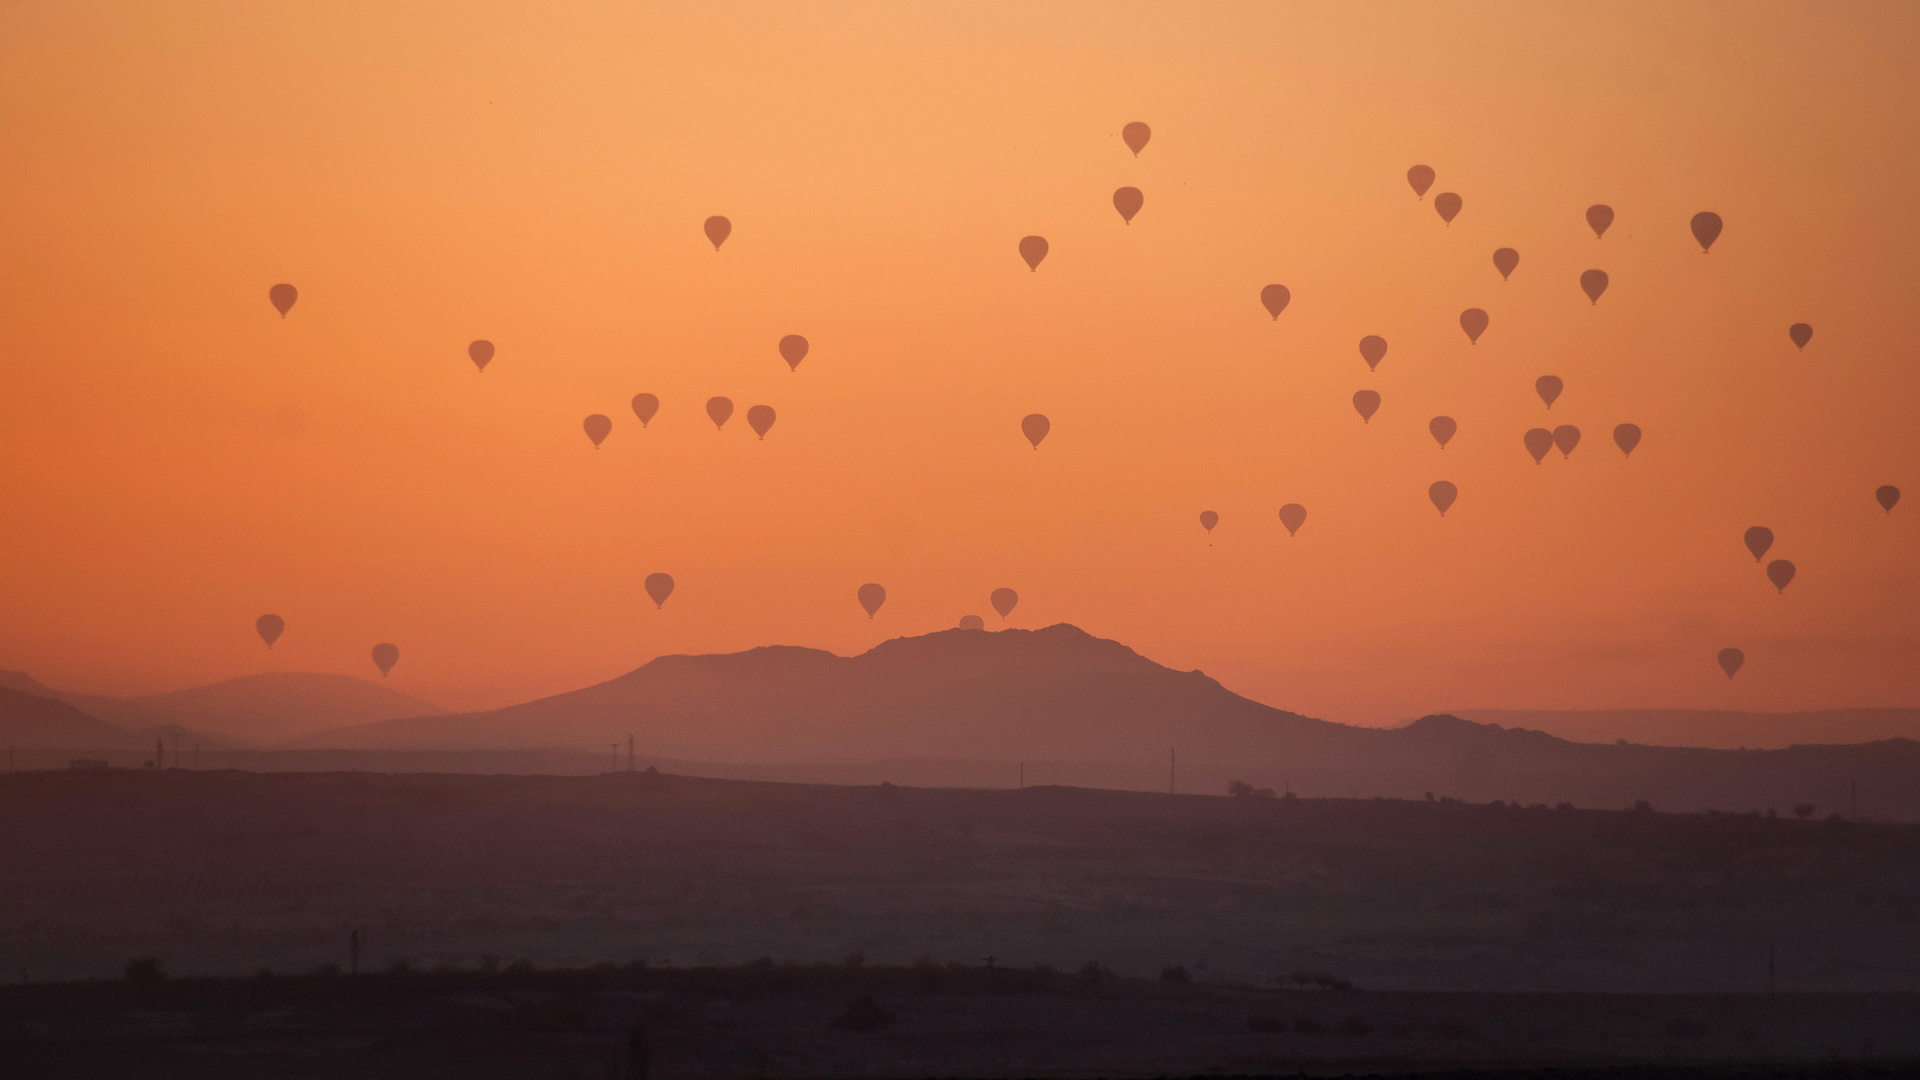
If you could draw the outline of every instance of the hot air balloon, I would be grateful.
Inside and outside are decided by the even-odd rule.
[[[870,620],[886,600],[886,591],[883,586],[875,583],[868,583],[861,585],[857,591],[857,597],[861,607],[868,613]]]
[[[1586,220],[1595,233],[1597,239],[1601,239],[1614,220],[1614,212],[1611,207],[1603,204],[1595,204],[1586,210]]]
[[[1209,510],[1201,512],[1199,519],[1204,529],[1209,535],[1218,522],[1219,516],[1215,511]]]
[[[591,414],[584,419],[583,426],[585,432],[596,450],[611,431],[612,422],[607,416],[600,414]]]
[[[1552,440],[1554,445],[1561,450],[1564,459],[1570,456],[1571,452],[1579,443],[1581,436],[1579,429],[1572,425],[1562,425],[1555,428],[1552,433]]]
[[[1407,179],[1410,185],[1416,193],[1416,197],[1422,197],[1435,181],[1436,173],[1431,167],[1423,165],[1415,165],[1408,170]]]
[[[1885,485],[1876,489],[1876,500],[1882,506],[1884,511],[1889,514],[1900,499],[1901,491],[1894,485]]]
[[[1446,481],[1437,481],[1429,487],[1429,497],[1443,518],[1447,511],[1456,501],[1458,493],[1457,488],[1453,483]]]
[[[1381,403],[1381,396],[1378,392],[1371,390],[1356,391],[1352,398],[1352,403],[1357,412],[1362,416],[1364,422],[1370,422],[1370,418],[1377,410]]]
[[[1444,223],[1450,224],[1460,211],[1464,202],[1460,195],[1449,192],[1436,195],[1435,206],[1436,211],[1442,218]]]
[[[1536,392],[1550,410],[1556,398],[1562,394],[1564,386],[1563,382],[1558,376],[1546,375],[1537,379],[1535,384]]]
[[[1770,581],[1775,585],[1778,592],[1782,593],[1795,576],[1796,568],[1792,562],[1785,560],[1775,560],[1767,564],[1766,574]]]
[[[644,429],[659,409],[659,400],[655,395],[648,393],[636,394],[632,401],[632,408],[635,414],[641,421]]]
[[[727,217],[715,215],[705,220],[703,227],[705,234],[713,245],[716,252],[720,249],[723,242],[729,237],[731,230],[731,223]]]
[[[495,346],[488,340],[476,340],[471,342],[468,348],[469,358],[482,373],[495,354]]]
[[[271,303],[284,319],[297,300],[298,294],[297,289],[290,284],[283,283],[272,286],[269,291],[269,298]]]
[[[1004,620],[1016,606],[1018,602],[1018,595],[1012,588],[1002,588],[994,589],[990,596],[990,604]]]
[[[979,615],[966,615],[961,618],[958,624],[958,628],[964,630],[985,630],[985,621]]]
[[[381,643],[374,646],[371,653],[372,660],[382,673],[383,677],[387,676],[399,659],[399,652],[398,647],[390,643]]]
[[[1758,563],[1773,543],[1774,537],[1770,529],[1762,526],[1749,527],[1743,535],[1743,541]]]
[[[1504,280],[1508,279],[1511,273],[1518,266],[1519,256],[1517,250],[1510,248],[1500,248],[1493,253],[1493,261],[1496,268],[1501,274]]]
[[[1707,254],[1710,248],[1722,231],[1723,223],[1718,214],[1711,212],[1700,212],[1691,219],[1690,227],[1693,234],[1702,247],[1703,254]]]
[[[1021,422],[1021,430],[1036,450],[1041,441],[1046,437],[1050,430],[1050,422],[1046,416],[1037,413],[1025,416]]]
[[[1137,121],[1126,124],[1122,130],[1122,139],[1136,157],[1147,144],[1151,137],[1151,130],[1147,124]]]
[[[1801,350],[1811,339],[1813,332],[1812,327],[1805,323],[1795,323],[1789,327],[1789,338]]]
[[[1287,528],[1290,536],[1296,535],[1298,530],[1304,523],[1307,512],[1303,505],[1290,503],[1282,506],[1279,510],[1279,518],[1283,526]]]
[[[1045,238],[1037,235],[1031,235],[1022,238],[1019,242],[1018,249],[1021,256],[1033,272],[1037,271],[1037,267],[1048,254],[1049,246]]]
[[[1284,285],[1276,284],[1271,284],[1261,289],[1260,298],[1263,305],[1275,321],[1290,303],[1290,292]]]
[[[256,621],[256,631],[270,649],[284,631],[285,626],[284,621],[279,615],[267,614],[259,617]]]
[[[1383,359],[1388,347],[1386,340],[1378,335],[1368,335],[1360,340],[1359,349],[1363,359],[1367,364],[1370,370],[1375,370],[1379,362]]]
[[[1139,189],[1130,186],[1120,188],[1115,191],[1112,198],[1113,204],[1126,223],[1130,224],[1132,217],[1136,215],[1142,207],[1144,199],[1143,194]]]
[[[1435,416],[1429,423],[1430,432],[1443,450],[1457,431],[1457,425],[1453,418],[1446,416]]]
[[[762,440],[775,421],[776,417],[775,410],[769,406],[763,405],[757,405],[749,408],[747,415],[747,420],[750,426]]]
[[[1608,276],[1604,271],[1596,269],[1590,269],[1583,272],[1580,278],[1580,285],[1583,292],[1588,295],[1593,305],[1597,306],[1597,300],[1606,291],[1609,281]]]
[[[1489,316],[1483,309],[1471,308],[1462,312],[1459,319],[1460,325],[1469,338],[1471,343],[1477,343],[1477,339],[1487,328],[1489,324]]]
[[[644,582],[644,588],[649,597],[655,601],[657,609],[661,609],[674,590],[675,582],[671,575],[664,573],[654,573],[647,576]]]
[[[1636,425],[1629,423],[1624,423],[1616,426],[1613,432],[1613,438],[1619,448],[1623,451],[1623,455],[1630,457],[1633,450],[1641,440],[1642,434],[1641,429]]]
[[[1733,648],[1724,648],[1718,654],[1718,664],[1731,680],[1744,663],[1744,655],[1741,649]]]
[[[730,399],[722,396],[717,396],[709,399],[706,405],[706,412],[716,425],[717,430],[723,429],[724,425],[733,413],[734,406]]]
[[[1523,436],[1523,444],[1536,463],[1540,464],[1546,454],[1553,446],[1553,435],[1550,430],[1543,428],[1534,428],[1525,432]]]
[[[806,338],[800,335],[785,335],[778,343],[778,349],[783,359],[789,364],[790,370],[797,371],[797,366],[806,356],[809,350],[809,344]]]

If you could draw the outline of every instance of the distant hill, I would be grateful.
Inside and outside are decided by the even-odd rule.
[[[1801,744],[1850,744],[1897,738],[1920,739],[1920,708],[1851,708],[1830,710],[1786,712],[1746,712],[1723,710],[1453,710],[1453,715],[1479,722],[1540,730],[1574,742],[1609,743],[1622,739],[1636,743],[1724,748],[1772,749]]]
[[[277,744],[330,728],[361,724],[398,717],[436,714],[444,711],[432,703],[359,678],[335,674],[288,672],[260,673],[178,691],[131,698],[120,698],[52,690],[21,672],[0,672],[0,686],[67,703],[94,717],[126,729],[175,726],[227,736],[242,742]]]
[[[0,684],[0,743],[21,750],[59,749],[64,750],[123,749],[139,744],[140,737],[94,718],[65,703]]]

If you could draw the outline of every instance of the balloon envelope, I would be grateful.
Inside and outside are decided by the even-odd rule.
[[[1603,204],[1595,204],[1586,210],[1586,221],[1595,233],[1597,239],[1602,238],[1614,219],[1614,212],[1611,207]]]
[[[652,573],[644,580],[644,588],[648,595],[656,604],[657,609],[661,608],[674,590],[675,582],[671,575],[664,573]]]
[[[1015,590],[1003,587],[994,590],[990,595],[990,604],[1004,620],[1017,605],[1019,598]]]
[[[1578,444],[1581,438],[1581,434],[1578,428],[1572,425],[1562,425],[1553,429],[1552,436],[1553,444],[1562,451],[1563,458],[1569,457],[1572,451]]]
[[[958,624],[958,629],[969,630],[985,630],[985,621],[979,615],[966,615],[961,618]]]
[[[469,358],[482,373],[495,354],[495,346],[488,340],[476,340],[471,342],[468,348]]]
[[[708,218],[704,223],[703,227],[705,234],[717,252],[731,233],[731,224],[728,218],[716,215]]]
[[[1121,187],[1114,192],[1112,200],[1116,209],[1128,224],[1142,207],[1144,199],[1143,194],[1139,189],[1132,187]]]
[[[1876,489],[1876,500],[1888,514],[1900,499],[1901,491],[1894,485],[1885,485]]]
[[[1794,564],[1786,560],[1774,560],[1767,565],[1766,570],[1767,577],[1776,587],[1777,591],[1783,593],[1785,588],[1794,578],[1796,571]]]
[[[279,615],[267,614],[259,617],[256,621],[256,631],[270,649],[284,631],[285,626],[284,621]]]
[[[659,400],[655,395],[648,393],[636,394],[632,401],[632,409],[645,428],[651,419],[657,413],[659,406]]]
[[[1591,302],[1596,305],[1599,297],[1606,291],[1609,281],[1608,276],[1604,271],[1596,269],[1590,269],[1583,272],[1580,278],[1580,285],[1583,292],[1589,296]]]
[[[857,598],[861,606],[868,614],[871,619],[886,600],[886,591],[883,586],[875,583],[869,583],[861,585],[857,591]]]
[[[1046,436],[1050,430],[1050,423],[1047,417],[1041,414],[1030,414],[1021,420],[1021,429],[1035,449]]]
[[[769,406],[763,405],[757,405],[750,408],[747,413],[747,422],[762,440],[775,421],[776,417],[775,410]]]
[[[1613,439],[1626,456],[1630,457],[1631,453],[1641,440],[1642,434],[1641,429],[1636,425],[1629,423],[1624,423],[1616,426],[1613,432]]]
[[[1424,165],[1416,165],[1408,169],[1406,178],[1418,197],[1422,197],[1435,181],[1436,176],[1435,172],[1431,167]]]
[[[1147,144],[1151,137],[1151,129],[1146,123],[1136,121],[1126,124],[1122,131],[1122,139],[1136,157]]]
[[[269,298],[271,303],[284,319],[298,297],[297,289],[290,284],[283,283],[272,286],[269,291]]]
[[[717,396],[709,399],[706,405],[706,412],[716,425],[716,429],[722,429],[725,423],[733,413],[734,406],[730,399],[722,396]]]
[[[1429,423],[1430,432],[1443,450],[1457,431],[1457,424],[1453,418],[1446,416],[1435,416]]]
[[[1289,531],[1290,536],[1297,534],[1297,530],[1303,525],[1306,518],[1306,510],[1303,505],[1291,503],[1282,506],[1279,511],[1279,518],[1284,527]]]
[[[1271,284],[1261,289],[1260,298],[1263,305],[1273,318],[1277,320],[1279,314],[1283,312],[1290,302],[1290,292],[1284,285],[1276,284]]]
[[[1219,515],[1214,511],[1208,510],[1201,512],[1199,519],[1204,528],[1209,534],[1218,523]]]
[[[583,425],[586,435],[597,449],[611,431],[612,422],[609,417],[601,414],[591,414],[585,418]]]
[[[797,366],[806,356],[809,350],[809,344],[806,338],[798,334],[785,336],[778,342],[778,349],[783,359],[789,364],[790,370],[797,370]]]
[[[1019,242],[1018,249],[1021,256],[1031,270],[1036,271],[1039,264],[1048,255],[1049,245],[1045,238],[1037,235],[1031,235],[1022,238]]]
[[[1368,335],[1360,340],[1359,349],[1363,359],[1368,365],[1370,370],[1376,369],[1379,362],[1383,359],[1388,347],[1386,340],[1378,335]]]
[[[1553,433],[1546,428],[1534,428],[1525,432],[1523,436],[1523,444],[1530,455],[1531,455],[1538,465],[1553,445]]]
[[[1758,526],[1748,528],[1743,536],[1743,541],[1758,563],[1772,544],[1775,537],[1769,528]]]
[[[1744,663],[1744,655],[1741,649],[1734,648],[1725,648],[1720,651],[1717,658],[1719,665],[1731,680]]]
[[[1493,253],[1493,261],[1496,268],[1501,274],[1504,280],[1508,279],[1510,275],[1517,266],[1519,261],[1519,256],[1516,249],[1508,248],[1500,248]]]
[[[1692,233],[1702,247],[1703,253],[1707,253],[1710,248],[1722,231],[1723,223],[1718,214],[1711,212],[1701,212],[1692,218],[1690,224]]]
[[[1364,422],[1370,422],[1370,418],[1377,410],[1381,403],[1381,397],[1378,392],[1371,390],[1360,390],[1353,395],[1352,402],[1355,409],[1362,417]]]
[[[1462,312],[1459,318],[1460,325],[1469,338],[1471,343],[1477,343],[1477,339],[1487,328],[1490,322],[1488,314],[1483,309],[1471,308]]]
[[[1448,225],[1461,210],[1464,201],[1458,194],[1449,192],[1436,195],[1435,206],[1436,211]]]
[[[1803,348],[1811,339],[1813,332],[1812,327],[1805,323],[1797,323],[1790,326],[1789,333],[1790,340],[1799,348]]]
[[[399,651],[396,646],[390,643],[380,643],[373,647],[371,654],[374,663],[385,677],[396,664],[399,658]]]
[[[1536,379],[1536,392],[1549,409],[1564,389],[1563,381],[1557,376],[1547,375]]]
[[[1446,481],[1437,481],[1429,487],[1429,498],[1444,518],[1447,511],[1456,501],[1458,493],[1457,488],[1453,483]]]

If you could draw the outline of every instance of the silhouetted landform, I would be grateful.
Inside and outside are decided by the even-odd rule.
[[[124,730],[173,724],[204,733],[218,733],[233,741],[269,744],[283,742],[332,727],[443,712],[437,705],[366,680],[339,674],[288,672],[260,673],[178,691],[131,698],[66,692],[49,689],[22,672],[0,672],[0,686],[65,702],[92,717]]]
[[[1863,743],[1893,739],[1920,739],[1920,708],[1850,708],[1786,712],[1753,712],[1721,710],[1645,709],[1597,710],[1517,710],[1487,709],[1453,710],[1453,715],[1477,722],[1539,730],[1573,742],[1613,742],[1617,740],[1656,745],[1685,745],[1727,749],[1776,749],[1795,745]]]
[[[94,749],[131,747],[137,741],[131,733],[105,723],[63,702],[0,685],[0,744],[28,750],[49,749]]]
[[[1430,802],[1167,795],[1047,787],[1005,791],[759,784],[641,772],[585,777],[60,770],[0,776],[0,972],[40,979],[117,976],[129,958],[154,956],[176,976],[348,966],[348,931],[361,930],[361,967],[477,965],[484,956],[525,957],[544,967],[630,961],[726,966],[766,956],[812,963],[860,953],[880,965],[932,958],[1076,970],[1089,959],[1133,977],[1183,967],[1195,981],[1271,985],[1311,971],[1370,990],[1762,992],[1772,947],[1781,991],[1920,990],[1920,826],[1830,820],[1824,807],[1776,818]]]
[[[225,980],[169,980],[158,966],[132,965],[121,981],[0,988],[0,1057],[15,1080],[172,1076],[332,1078],[725,1077],[1354,1075],[1576,1080],[1855,1079],[1911,1075],[1920,1064],[1915,995],[1529,995],[1393,993],[1317,988],[1263,989],[1122,978],[1092,961],[1068,971],[969,962],[880,967],[850,961],[807,967],[767,959],[736,967],[667,969],[639,963],[582,970],[546,970],[498,962],[489,970],[322,972]]]

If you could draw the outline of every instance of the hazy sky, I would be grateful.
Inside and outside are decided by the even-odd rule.
[[[1012,626],[1068,621],[1285,709],[1376,724],[1446,707],[1920,705],[1920,308],[1918,8],[1899,4],[400,4],[301,4],[6,4],[0,25],[0,662],[66,688],[143,693],[270,669],[376,674],[371,645],[399,644],[392,685],[456,708],[502,704],[609,678],[657,655],[793,642],[847,653],[983,613],[993,587],[1020,591]],[[1779,595],[1740,543],[1749,525],[1769,525],[1800,576]],[[1585,434],[1571,458],[1532,462],[1521,432],[1570,422]],[[1686,226],[1703,209],[1727,223],[1705,257]],[[1488,310],[1492,327],[1471,346],[1455,320],[1467,306]],[[795,374],[775,350],[789,332],[813,343]],[[1146,193],[1130,226],[1109,201],[1122,184]],[[1037,274],[1015,252],[1030,232],[1052,243]],[[663,611],[641,589],[658,570],[679,581]],[[1443,478],[1462,494],[1443,520],[1425,496]],[[252,627],[268,611],[289,627],[270,653]],[[1646,432],[1629,461],[1608,436],[1623,421]],[[1257,296],[1276,281],[1294,298],[1275,322]],[[854,596],[870,580],[890,594],[871,622]],[[645,390],[663,403],[644,432],[627,404]],[[1037,452],[1018,430],[1030,411],[1053,421]],[[580,429],[589,412],[614,419],[598,452]],[[282,321],[266,291],[284,280],[301,298]],[[1424,202],[1404,179],[1416,162],[1439,173]],[[735,227],[717,254],[700,229],[714,213]],[[702,409],[717,394],[739,410],[719,433]],[[757,403],[780,417],[764,442],[744,422]],[[1602,241],[1583,220],[1596,201],[1618,214]],[[1390,342],[1377,373],[1356,349],[1367,333]],[[1612,278],[1597,306],[1577,286],[1589,267]],[[1119,137],[1134,119],[1154,130],[1137,159]],[[1532,389],[1548,373],[1567,385],[1550,413]],[[1426,432],[1436,413],[1460,424],[1444,452]],[[1384,397],[1368,425],[1349,402],[1363,387]],[[1748,655],[1731,683],[1713,660],[1728,645]],[[498,346],[484,375],[465,356],[476,337]],[[1432,209],[1440,191],[1465,198],[1450,227]],[[1297,538],[1277,522],[1286,502],[1309,510]],[[1882,483],[1908,492],[1890,517],[1872,499]],[[1522,256],[1510,282],[1490,262],[1502,245]]]

